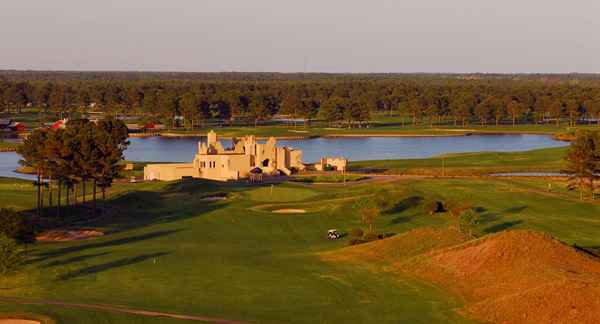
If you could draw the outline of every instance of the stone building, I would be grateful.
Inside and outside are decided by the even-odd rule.
[[[208,179],[222,181],[235,180],[248,178],[251,170],[259,167],[264,175],[284,174],[289,175],[295,170],[304,170],[304,165],[302,161],[302,151],[286,147],[276,147],[276,141],[272,136],[263,144],[257,142],[255,136],[247,136],[240,139],[233,139],[233,148],[225,149],[217,138],[216,133],[212,131],[207,134],[207,143],[199,142],[198,151],[192,163],[174,164],[149,164],[144,169],[144,179],[149,180],[156,180],[171,181],[187,177]]]
[[[348,159],[343,157],[334,157],[336,158],[328,157],[323,157],[319,162],[314,165],[315,169],[318,171],[324,171],[329,167],[337,171],[346,171],[348,164]]]

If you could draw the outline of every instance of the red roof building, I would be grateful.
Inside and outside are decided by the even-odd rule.
[[[66,127],[67,120],[66,119],[62,119],[53,123],[50,127],[50,129],[54,129],[52,130],[58,129],[62,129]]]

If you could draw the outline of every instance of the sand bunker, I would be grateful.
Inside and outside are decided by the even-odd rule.
[[[17,319],[0,319],[0,324],[41,324],[41,322],[36,320]]]
[[[306,210],[302,209],[280,209],[272,211],[273,213],[290,214],[299,214],[306,213]]]
[[[93,230],[51,230],[39,234],[36,238],[37,241],[53,241],[57,242],[82,240],[94,238],[103,236],[105,234],[99,231]]]
[[[460,293],[466,299],[465,314],[483,321],[499,323],[591,323],[600,318],[600,261],[561,242],[545,234],[529,231],[507,231],[459,246],[432,252],[415,262],[405,263],[401,267],[423,278]]]
[[[223,196],[211,196],[209,197],[205,197],[200,200],[210,202],[225,200],[227,198]]]

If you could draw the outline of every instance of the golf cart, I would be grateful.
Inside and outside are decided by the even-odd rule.
[[[336,240],[342,237],[342,234],[340,233],[335,229],[331,229],[329,230],[327,235],[329,240]]]

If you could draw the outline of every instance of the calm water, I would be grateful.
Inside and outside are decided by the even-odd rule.
[[[278,140],[279,145],[286,145],[303,150],[303,162],[316,162],[321,156],[347,156],[351,161],[406,158],[425,158],[447,153],[494,151],[508,152],[513,151],[524,151],[534,149],[565,146],[569,143],[553,140],[550,136],[542,135],[475,135],[471,136],[445,137],[372,137],[350,138],[323,138],[300,140]],[[153,137],[149,138],[130,138],[131,144],[125,153],[126,159],[136,161],[173,162],[190,162],[197,151],[197,142],[206,138],[182,138]],[[15,176],[14,170],[18,165],[18,156],[14,153],[0,153],[0,176]],[[231,146],[231,141],[222,140],[224,147]]]

